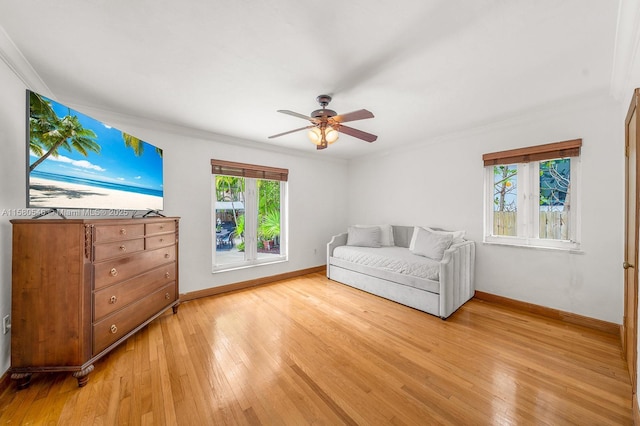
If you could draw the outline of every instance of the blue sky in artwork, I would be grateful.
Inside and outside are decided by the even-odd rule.
[[[86,157],[74,150],[70,151],[60,148],[58,158],[49,157],[33,170],[39,172],[90,180],[153,189],[162,191],[163,177],[162,158],[158,154],[154,146],[145,142],[142,156],[136,156],[133,149],[125,146],[123,136],[123,132],[47,98],[43,97],[46,101],[50,102],[53,109],[60,118],[69,115],[76,115],[83,127],[92,130],[97,136],[96,141],[101,147],[100,153],[89,152]],[[32,163],[39,158],[31,153],[29,162]]]

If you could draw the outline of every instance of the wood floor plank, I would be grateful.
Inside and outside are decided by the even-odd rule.
[[[178,314],[165,313],[98,362],[86,386],[78,389],[76,380],[64,373],[34,375],[30,388],[18,392],[12,385],[0,395],[0,424],[65,424],[218,425],[385,424],[403,425],[426,424],[488,424],[619,425],[632,424],[630,383],[618,336],[478,300],[471,300],[446,321],[332,281],[319,272],[270,284],[182,303]]]

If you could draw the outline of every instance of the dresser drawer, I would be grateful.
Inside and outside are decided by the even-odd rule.
[[[175,245],[175,232],[170,234],[163,234],[146,238],[146,249],[148,250],[171,245]]]
[[[108,260],[94,264],[94,290],[126,280],[162,265],[175,262],[176,256],[176,245],[157,249],[140,252],[130,256]]]
[[[94,247],[94,261],[100,261],[115,257],[121,256],[132,253],[143,251],[145,247],[145,240],[141,238],[137,239],[119,241],[115,242],[102,244],[96,244]]]
[[[161,233],[175,232],[175,221],[165,221],[167,222],[150,223],[146,224],[146,235],[149,235]]]
[[[170,263],[145,273],[139,276],[102,289],[94,293],[94,321],[97,321],[110,314],[152,293],[167,284],[176,280],[176,267],[175,263]]]
[[[121,338],[154,315],[161,312],[162,308],[167,307],[177,300],[176,287],[176,283],[172,282],[159,290],[111,315],[98,322],[94,323],[93,328],[93,354],[94,356]]]
[[[145,230],[145,224],[142,223],[138,224],[105,225],[95,225],[95,237],[94,242],[116,241],[144,236]]]

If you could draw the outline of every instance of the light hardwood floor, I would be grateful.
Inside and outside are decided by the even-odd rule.
[[[182,303],[177,315],[165,314],[97,363],[86,387],[80,388],[69,374],[34,374],[30,388],[17,392],[13,383],[0,397],[0,424],[90,424],[205,425],[246,424],[284,425],[323,424],[399,425],[544,424],[632,424],[630,383],[617,336],[536,316],[477,300],[470,301],[446,321],[325,279],[325,275],[318,273],[255,288]]]

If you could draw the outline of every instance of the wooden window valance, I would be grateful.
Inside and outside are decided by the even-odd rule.
[[[233,176],[253,178],[282,181],[288,181],[288,169],[277,168],[250,164],[211,159],[212,174],[226,175]]]
[[[483,159],[485,166],[504,164],[524,163],[528,162],[579,156],[582,143],[582,139],[575,139],[566,141],[547,144],[492,153],[484,154]]]

